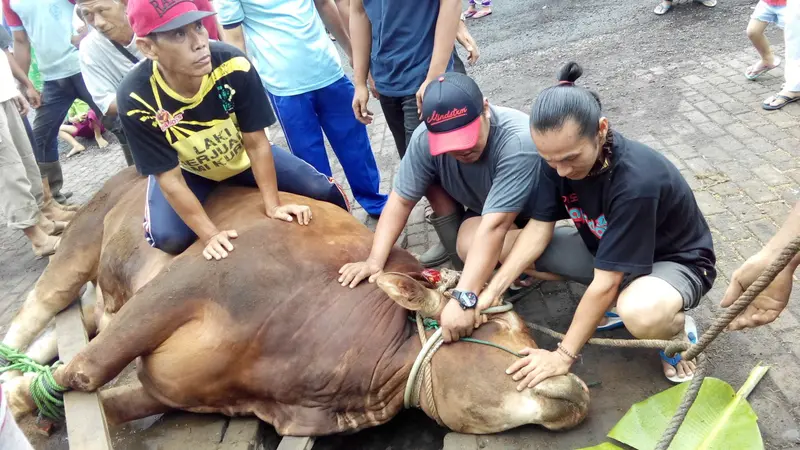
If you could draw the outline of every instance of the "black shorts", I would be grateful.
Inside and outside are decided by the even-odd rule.
[[[590,284],[594,275],[594,257],[589,251],[579,233],[573,226],[563,226],[555,229],[552,240],[541,256],[534,264],[537,271],[555,274],[565,279],[577,282],[586,285]],[[682,297],[685,311],[695,308],[708,290],[697,268],[671,261],[656,261],[652,267],[652,272],[648,275],[664,280],[679,292]],[[620,292],[643,274],[626,274],[620,286]]]
[[[475,217],[481,217],[481,214],[476,212],[473,210],[467,208],[462,218],[462,223],[468,219]],[[525,227],[529,220],[528,218],[524,218],[517,216],[514,221],[514,225],[518,228],[521,229]]]

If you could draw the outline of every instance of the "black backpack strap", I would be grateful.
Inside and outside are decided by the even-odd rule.
[[[130,61],[134,64],[137,64],[140,60],[135,56],[133,54],[120,44],[114,41],[111,41],[115,48],[122,54]]]

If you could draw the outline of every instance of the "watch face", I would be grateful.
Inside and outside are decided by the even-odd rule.
[[[478,299],[477,295],[472,292],[460,292],[458,300],[461,305],[465,308],[473,308],[477,305]]]

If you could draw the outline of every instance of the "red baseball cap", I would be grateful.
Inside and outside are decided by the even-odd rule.
[[[428,85],[424,93],[422,107],[424,121],[428,130],[428,142],[431,155],[436,156],[447,152],[468,150],[474,147],[478,141],[481,129],[481,115],[483,111],[483,95],[476,83],[469,76],[458,73],[450,72],[442,75]]]
[[[198,21],[215,14],[214,12],[200,11],[192,0],[129,0],[127,8],[128,20],[136,36],[143,37],[154,32],[164,32],[174,30]]]

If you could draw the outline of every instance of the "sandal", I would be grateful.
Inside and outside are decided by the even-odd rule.
[[[672,2],[666,3],[662,3],[664,2],[658,4],[654,10],[654,14],[661,15],[665,14],[671,10],[673,6]]]
[[[595,331],[606,331],[624,327],[624,323],[620,317],[616,312],[616,308],[612,308],[603,315],[607,318],[607,322],[603,325],[597,326]]]
[[[698,339],[697,334],[697,329],[696,324],[693,318],[687,315],[685,317],[685,323],[684,327],[685,333],[690,343],[696,344]],[[664,351],[661,349],[660,354],[661,360],[674,367],[683,359],[680,353],[675,354],[673,357],[667,357]],[[677,373],[673,376],[669,377],[665,376],[670,382],[679,383],[692,380],[694,378],[694,374],[687,377],[680,378]]]
[[[694,0],[694,2],[702,4],[704,6],[708,7],[712,7],[716,6],[717,2],[717,0]]]
[[[477,13],[472,16],[473,19],[477,19],[485,17],[492,14],[492,10],[490,9],[485,8],[480,10]]]
[[[744,75],[747,79],[752,81],[755,80],[762,75],[779,66],[782,62],[781,58],[777,57],[776,56],[774,64],[770,65],[764,65],[759,62],[747,68]],[[757,70],[756,69],[760,64],[761,68]]]
[[[789,97],[778,93],[769,98],[762,103],[762,108],[769,111],[778,110],[789,104],[800,100],[800,95],[793,97]],[[776,105],[771,104],[777,100],[781,100],[783,102]]]
[[[467,10],[462,13],[462,20],[470,18],[471,18],[479,11],[473,6],[475,5],[471,5]]]
[[[61,242],[61,238],[56,236],[48,236],[46,241],[44,245],[37,250],[36,246],[33,246],[33,249],[35,257],[38,260],[51,255],[55,254]]]

